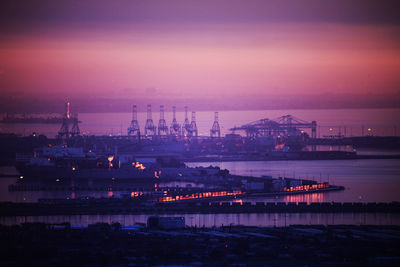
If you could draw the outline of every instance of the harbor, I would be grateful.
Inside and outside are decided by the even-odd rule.
[[[51,0],[3,0],[0,12],[0,188],[0,266],[277,266],[400,266],[400,31],[400,1],[346,0],[326,1],[322,0],[282,1],[244,0],[114,0],[57,1]]]
[[[231,133],[222,136],[218,113],[214,112],[214,119],[209,136],[200,136],[198,130],[194,111],[190,122],[188,108],[185,106],[185,120],[181,126],[176,119],[176,107],[173,107],[171,127],[167,126],[164,113],[165,107],[160,105],[160,120],[157,128],[153,122],[151,105],[147,105],[147,119],[143,132],[139,125],[137,105],[133,105],[131,125],[127,128],[127,135],[106,135],[94,136],[82,134],[76,112],[72,113],[71,104],[67,101],[63,119],[56,138],[51,138],[35,133],[27,137],[10,134],[2,134],[0,139],[6,148],[3,154],[4,159],[3,164],[15,165],[17,169],[8,174],[2,173],[3,177],[16,177],[15,182],[8,183],[8,192],[27,195],[38,195],[33,199],[25,196],[19,198],[18,202],[37,202],[42,199],[39,192],[61,192],[56,194],[67,200],[82,196],[92,198],[131,198],[142,201],[179,203],[187,201],[218,201],[231,198],[254,202],[252,199],[262,199],[268,202],[278,199],[290,199],[294,195],[328,195],[335,191],[348,191],[346,183],[331,184],[339,177],[330,171],[310,172],[300,165],[330,162],[347,161],[351,164],[356,160],[361,162],[371,160],[392,160],[396,162],[400,156],[396,154],[358,154],[355,148],[360,146],[357,140],[369,140],[372,148],[376,146],[373,140],[383,143],[391,142],[396,148],[399,138],[395,136],[386,137],[369,135],[362,137],[328,136],[323,139],[318,137],[320,128],[316,121],[307,122],[290,115],[286,115],[273,120],[263,119],[231,128]],[[250,167],[259,162],[259,166],[276,161],[284,163],[281,169],[274,173],[258,172],[256,167],[250,173],[236,172],[235,161],[239,166],[246,161]],[[342,200],[362,203],[362,195],[371,193],[362,193],[356,198]],[[291,161],[299,166],[299,171],[286,165]],[[336,149],[324,150],[321,146],[334,145]],[[234,133],[242,130],[246,136]]]

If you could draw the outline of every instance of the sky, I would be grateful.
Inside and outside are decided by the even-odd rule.
[[[53,109],[66,99],[74,101],[85,111],[104,110],[127,111],[132,102],[164,103],[182,105],[189,103],[199,109],[220,107],[228,109],[320,107],[391,107],[400,105],[400,1],[340,0],[245,1],[231,0],[197,1],[186,0],[164,1],[78,1],[30,0],[2,1],[0,15],[0,111],[12,111],[20,109],[35,111]]]

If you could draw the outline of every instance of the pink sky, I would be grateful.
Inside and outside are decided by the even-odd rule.
[[[24,24],[15,26],[16,30],[6,30],[0,41],[0,88],[6,95],[21,94],[35,95],[52,94],[65,98],[81,95],[117,98],[134,98],[152,95],[162,98],[175,97],[202,98],[212,96],[259,96],[300,94],[313,95],[324,93],[352,94],[375,93],[399,93],[400,77],[400,26],[396,24],[378,23],[348,23],[344,21],[305,20],[301,21],[281,20],[266,21],[257,17],[252,20],[234,20],[234,11],[232,15],[223,21],[207,20],[207,16],[188,22],[166,20],[120,21],[97,20],[93,23],[71,21],[59,23],[43,20],[32,28]]]

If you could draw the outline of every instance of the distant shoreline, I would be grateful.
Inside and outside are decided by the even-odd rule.
[[[309,108],[303,107],[298,107],[276,108],[271,107],[269,108],[253,108],[255,109],[248,108],[240,108],[236,109],[228,108],[227,109],[221,108],[217,109],[217,108],[212,109],[208,108],[196,108],[196,112],[213,112],[216,110],[224,112],[247,111],[270,111],[274,110],[278,111],[301,110],[364,110],[382,110],[387,109],[400,110],[400,106],[374,107],[367,106],[365,107],[307,107]],[[131,113],[130,108],[122,110],[113,110],[91,111],[85,111],[79,110],[79,107],[75,110],[81,114],[91,114],[124,113]],[[54,110],[50,111],[34,111],[27,111],[23,113],[30,114],[62,114],[62,112]],[[6,110],[0,110],[0,113],[15,113],[14,111]],[[177,105],[177,112],[184,112],[183,105],[180,109]],[[147,113],[144,109],[143,111],[138,111],[138,113]],[[23,114],[18,112],[15,114]],[[171,111],[166,110],[167,113]]]

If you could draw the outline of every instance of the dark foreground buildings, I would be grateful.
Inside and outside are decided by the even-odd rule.
[[[123,229],[118,223],[90,225],[86,228],[71,228],[69,224],[51,225],[37,223],[18,226],[0,226],[0,265],[5,266],[25,265],[52,266],[143,266],[147,265],[224,266],[323,266],[351,266],[355,265],[362,266],[399,266],[400,260],[400,228],[396,226],[385,227],[367,226],[294,226],[283,228],[232,227],[212,228],[189,228],[177,230],[149,230],[142,224]]]

